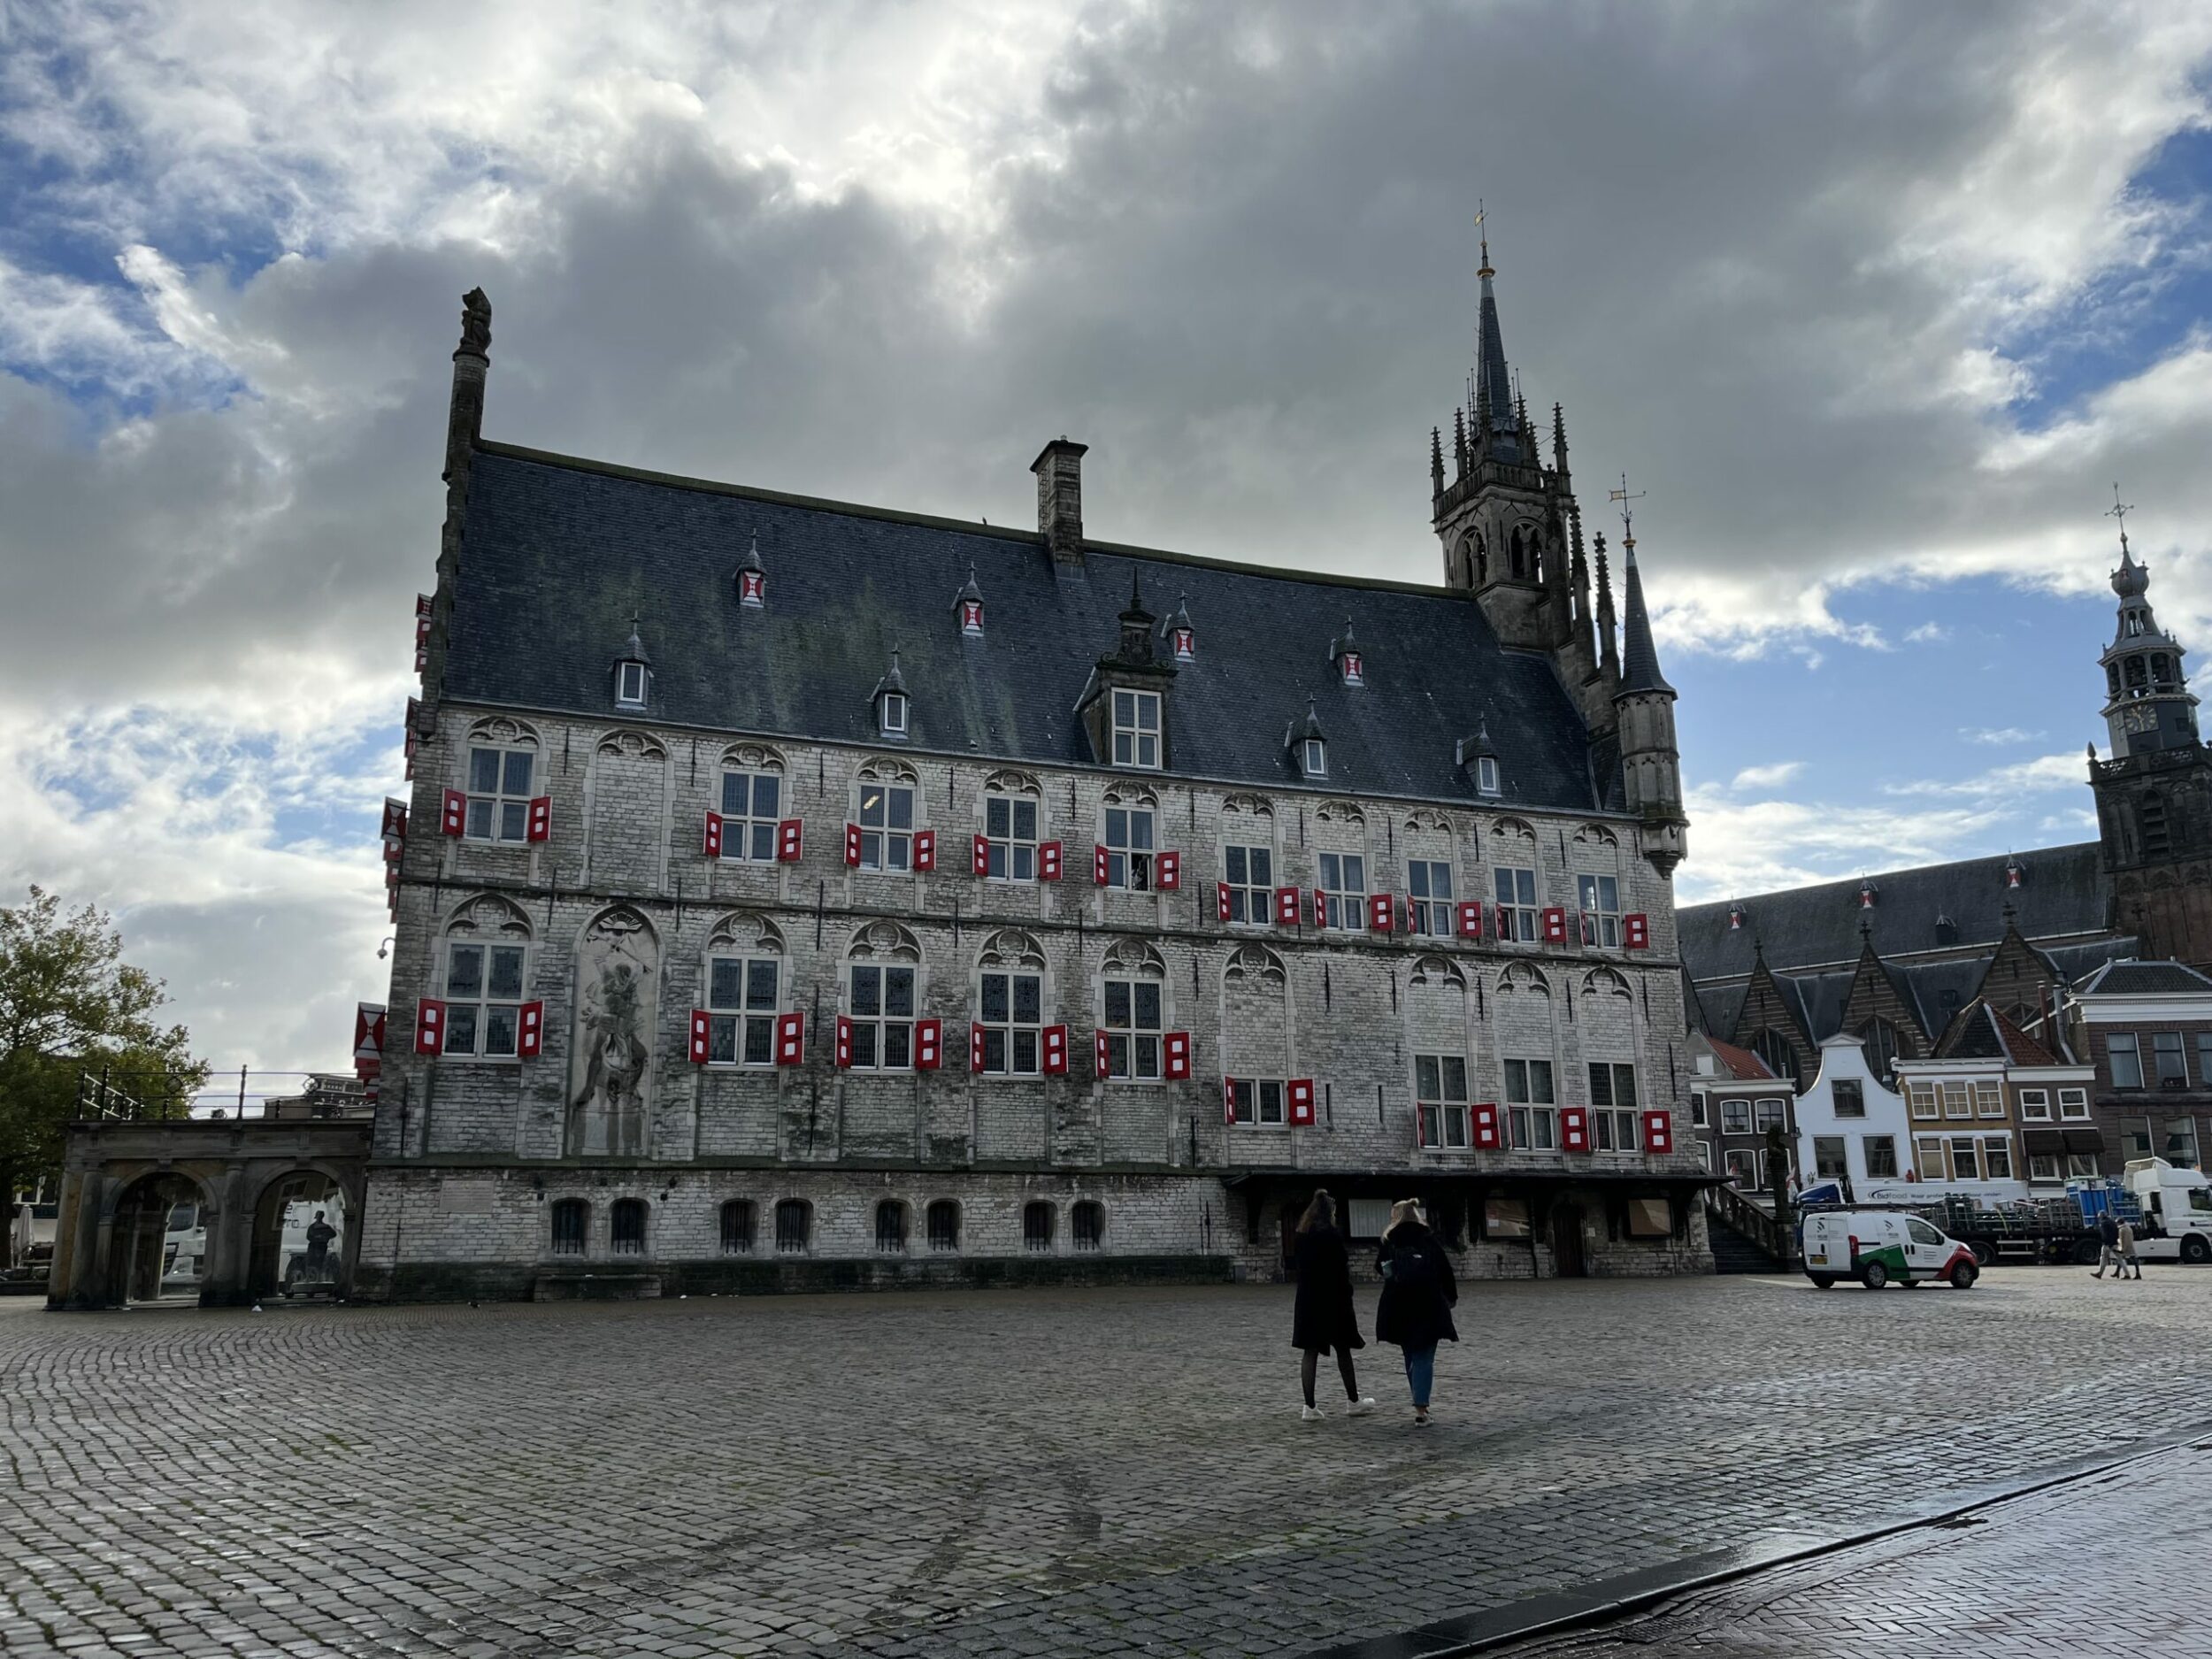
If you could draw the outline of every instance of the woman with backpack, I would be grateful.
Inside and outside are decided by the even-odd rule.
[[[1293,1246],[1293,1263],[1297,1281],[1293,1342],[1302,1353],[1302,1379],[1304,1402],[1301,1420],[1314,1421],[1324,1417],[1314,1399],[1320,1356],[1333,1351],[1348,1401],[1348,1415],[1363,1416],[1376,1409],[1375,1400],[1359,1394],[1352,1355],[1365,1345],[1356,1324],[1346,1241],[1335,1225],[1333,1203],[1326,1191],[1317,1190],[1298,1224]]]
[[[1459,1340],[1450,1312],[1456,1301],[1455,1277],[1441,1244],[1429,1228],[1417,1200],[1405,1200],[1393,1205],[1391,1224],[1379,1247],[1379,1263],[1384,1281],[1377,1317],[1378,1340],[1400,1346],[1415,1410],[1415,1426],[1426,1426],[1436,1348],[1440,1341]]]

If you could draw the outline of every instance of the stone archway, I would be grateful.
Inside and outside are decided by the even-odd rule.
[[[342,1300],[349,1286],[349,1268],[357,1232],[357,1205],[347,1185],[327,1171],[309,1167],[276,1173],[267,1180],[255,1203],[247,1264],[247,1290],[257,1302],[270,1297],[324,1296]]]
[[[118,1307],[167,1301],[198,1301],[207,1268],[209,1232],[219,1219],[200,1181],[173,1170],[151,1171],[131,1181],[117,1192],[109,1228],[105,1277],[105,1304]]]

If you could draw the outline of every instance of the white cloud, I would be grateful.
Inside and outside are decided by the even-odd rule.
[[[2023,795],[2058,790],[2081,790],[2088,786],[2085,757],[2079,754],[2060,754],[2008,764],[1962,780],[1924,780],[1884,785],[1881,792],[1891,796],[1953,796],[1994,802],[2010,801]]]
[[[1732,792],[1738,793],[1774,788],[1792,780],[1806,770],[1803,761],[1789,761],[1745,768],[1737,772],[1728,787]]]
[[[2040,730],[2028,730],[2010,726],[2001,728],[1961,728],[1960,735],[1969,742],[1988,746],[2007,746],[2039,740],[2046,734]]]
[[[1905,634],[1904,638],[1908,643],[1932,643],[1945,641],[1951,638],[1951,628],[1932,620],[1917,626]]]

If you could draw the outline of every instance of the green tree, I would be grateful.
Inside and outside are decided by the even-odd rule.
[[[0,910],[0,1200],[12,1216],[17,1191],[37,1178],[59,1173],[65,1125],[79,1112],[81,1078],[106,1072],[113,1093],[148,1109],[181,1116],[206,1073],[205,1065],[191,1060],[185,1027],[161,1025],[156,1015],[168,1000],[163,982],[123,961],[121,939],[106,915],[89,903],[67,912],[54,895],[34,885],[25,903]],[[0,1225],[0,1265],[8,1265],[12,1228]]]

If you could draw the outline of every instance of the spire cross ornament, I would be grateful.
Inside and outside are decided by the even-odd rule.
[[[1479,198],[1476,222],[1480,247],[1480,262],[1479,275],[1486,277],[1494,274],[1487,250],[1486,232],[1485,226],[1486,217],[1482,199]]]
[[[2123,503],[2120,498],[2120,488],[2116,481],[2113,485],[2115,495],[2115,508],[2107,511],[2103,516],[2113,517],[2118,521],[2120,538],[2124,558],[2128,553],[2128,542],[2124,526],[2125,513],[2135,509],[2133,503]]]
[[[1623,547],[1632,552],[1635,544],[1632,534],[1632,511],[1631,504],[1635,500],[1644,498],[1647,492],[1629,492],[1624,472],[1621,475],[1621,488],[1609,492],[1609,501],[1619,503],[1624,526]]]

